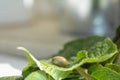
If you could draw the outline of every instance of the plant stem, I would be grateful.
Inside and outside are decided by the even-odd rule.
[[[85,70],[80,67],[79,66],[76,70],[87,80],[94,80],[89,74],[85,72]]]
[[[48,73],[48,80],[50,80],[50,75]]]

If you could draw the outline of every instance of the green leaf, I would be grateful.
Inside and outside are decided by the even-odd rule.
[[[118,53],[114,55],[114,56],[107,60],[101,63],[103,65],[107,64],[105,63],[110,64],[115,63],[116,59],[118,55]]]
[[[37,65],[40,69],[41,71],[42,69],[42,67],[40,63],[28,50],[23,47],[18,47],[19,50],[23,50],[25,52],[26,56],[27,59],[30,65]]]
[[[40,63],[42,67],[43,70],[50,75],[56,80],[60,80],[64,79],[75,69],[87,62],[90,62],[88,61],[87,60],[87,59],[84,59],[79,62],[66,68],[57,66],[52,64],[51,60],[41,60]],[[86,52],[87,53],[88,52],[84,51],[80,51],[79,54],[85,54],[87,56]],[[89,60],[90,59],[88,59],[88,60]]]
[[[22,73],[23,78],[27,77],[29,74],[35,71],[39,70],[39,69],[35,63],[34,65],[28,64],[27,66],[23,68]]]
[[[99,64],[94,64],[88,69],[88,73],[91,74],[96,71],[102,68],[103,66]]]
[[[113,40],[114,42],[114,44],[115,42],[119,50],[118,56],[115,62],[115,64],[116,64],[120,65],[120,27],[119,25],[116,31],[116,34]]]
[[[72,69],[65,68],[59,67],[55,65],[53,65],[50,61],[46,60],[42,61],[40,61],[40,62],[42,66],[44,71],[50,75],[56,80],[61,80],[66,78],[72,71]]]
[[[109,59],[116,54],[118,50],[117,49],[116,45],[108,38],[104,37],[92,36],[94,37],[89,37],[84,39],[80,39],[76,41],[71,42],[66,45],[65,46],[64,50],[62,51],[63,53],[61,54],[67,54],[71,55],[69,56],[70,58],[77,54],[78,52],[77,59],[77,60],[81,60],[73,65],[68,66],[67,68],[59,67],[55,65],[54,66],[51,62],[51,60],[43,60],[39,62],[38,60],[31,55],[29,51],[24,48],[20,47],[19,49],[24,50],[26,54],[26,56],[30,64],[36,64],[39,68],[40,70],[44,71],[54,78],[56,80],[61,80],[66,78],[72,71],[73,70],[86,63],[90,63],[101,62],[105,61]]]
[[[40,65],[38,60],[34,57],[32,55],[28,50],[23,47],[18,47],[19,50],[23,50],[25,53],[27,59],[29,63],[24,69],[23,67],[22,74],[24,78],[28,76],[31,72],[38,70],[38,67],[39,66],[40,66]],[[40,69],[41,67],[39,67]],[[38,65],[37,65],[37,64],[38,64]]]
[[[68,59],[69,59],[73,56],[76,56],[77,52],[82,50],[86,50],[88,53],[88,58],[91,58],[88,60],[87,58],[86,62],[100,62],[105,61],[110,58],[118,52],[117,47],[111,40],[110,38],[104,37],[95,36],[91,36],[91,37],[80,39],[72,41],[66,44],[65,45],[63,50],[59,51],[58,55],[60,55],[66,57]]]
[[[80,61],[85,58],[88,58],[88,54],[87,51],[83,50],[82,50],[78,52],[77,55],[77,61]]]
[[[30,65],[31,64],[35,64],[36,60],[31,54],[28,50],[23,47],[19,47],[16,49],[21,50],[23,50],[25,53],[27,59]]]
[[[46,61],[40,61],[40,62],[35,58],[34,58],[28,50],[24,48],[20,47],[19,49],[23,50],[24,52],[25,50],[26,56],[29,60],[30,63],[34,64],[34,63],[38,66],[40,70],[44,71],[54,78],[56,80],[60,80],[66,78],[71,72],[71,70],[67,70],[65,69],[61,70],[63,69],[52,64],[49,64],[48,61],[49,61],[48,59],[46,63]],[[64,70],[65,70],[65,71],[64,72]]]
[[[114,62],[114,64],[120,65],[120,51],[119,51],[116,58]]]
[[[120,74],[120,66],[115,64],[108,64],[104,66],[107,67],[115,71]]]
[[[65,79],[65,80],[74,79],[84,79],[84,77],[79,74],[77,70],[73,70],[72,73],[69,74]]]
[[[30,75],[25,78],[25,80],[53,80],[51,77],[47,76],[45,72],[39,70],[39,71],[32,72]]]
[[[94,69],[89,72],[94,79],[95,77],[95,80],[120,80],[120,74],[115,71],[111,69],[106,67],[102,67],[101,65],[96,65],[94,66],[90,69]]]
[[[115,38],[113,40],[119,47],[120,45],[119,46],[120,39],[120,26],[118,26],[118,29],[117,27]]]
[[[10,76],[6,77],[1,77],[0,80],[23,80],[23,78],[19,76]]]
[[[85,80],[87,79],[81,78],[73,78],[69,79],[70,78],[66,79],[62,79],[65,80]]]
[[[42,70],[49,74],[50,75],[56,80],[60,80],[66,78],[72,71],[73,70],[82,65],[86,63],[90,63],[101,62],[106,60],[110,58],[114,55],[116,54],[117,50],[117,48],[115,44],[113,44],[113,43],[109,38],[94,36],[93,37],[89,37],[85,39],[81,39],[78,41],[72,42],[72,44],[71,43],[69,45],[71,46],[72,45],[73,47],[74,48],[79,49],[77,48],[78,46],[78,45],[78,43],[80,47],[78,48],[81,48],[83,49],[80,49],[78,56],[80,55],[84,55],[83,56],[79,58],[79,57],[77,58],[82,59],[81,61],[75,64],[70,66],[67,68],[58,67],[58,66],[52,64],[50,60],[44,60],[40,61],[40,62],[31,55],[29,51],[24,48],[18,48],[24,50],[26,53],[26,55],[30,63],[35,64],[41,69],[39,70]],[[73,45],[77,45],[77,46],[75,46]],[[82,50],[86,49],[85,50],[85,51]],[[76,54],[75,52],[74,54]]]
[[[77,64],[74,66],[70,68],[65,68],[59,67],[55,65],[52,64],[50,60],[45,60],[44,62],[44,60],[39,62],[38,60],[34,58],[31,54],[26,52],[28,50],[25,49],[21,49],[24,50],[25,50],[27,57],[27,58],[31,59],[31,61],[35,63],[40,69],[41,70],[45,71],[47,73],[51,76],[56,80],[60,80],[66,78],[72,71],[74,69],[80,65],[82,64]],[[27,73],[26,72],[26,74],[27,74]]]

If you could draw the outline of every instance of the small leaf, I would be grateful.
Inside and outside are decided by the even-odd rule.
[[[92,68],[93,70],[92,70],[91,75],[92,77],[95,78],[95,80],[120,80],[120,74],[116,72],[114,70],[112,70],[106,67],[101,67],[98,65],[98,67],[96,66],[94,68]],[[95,69],[94,68],[95,68]]]
[[[108,64],[104,66],[107,67],[115,71],[120,74],[120,66],[115,64]]]
[[[88,69],[88,73],[91,74],[96,71],[102,68],[103,66],[99,64],[94,64]]]
[[[23,78],[27,77],[29,74],[35,71],[39,70],[39,69],[35,63],[34,65],[28,64],[27,66],[23,68],[22,73]]]
[[[87,52],[88,54],[88,52],[84,50],[80,51],[77,53],[77,61],[80,61],[85,58],[88,58]]]
[[[33,72],[28,76],[24,79],[26,80],[53,80],[53,79],[48,77],[45,72],[41,71],[37,71]]]

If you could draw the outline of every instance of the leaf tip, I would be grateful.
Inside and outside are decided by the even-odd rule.
[[[17,47],[18,50],[28,51],[26,48],[22,47]]]
[[[26,48],[22,47],[17,47],[18,50],[22,50],[29,53],[29,52]]]
[[[25,50],[25,48],[23,47],[17,47],[18,50]]]

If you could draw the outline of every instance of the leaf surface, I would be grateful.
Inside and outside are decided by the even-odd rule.
[[[91,36],[91,37],[80,39],[72,41],[66,44],[65,45],[63,50],[59,51],[58,55],[60,55],[66,57],[68,59],[69,59],[73,56],[76,56],[78,52],[79,51],[84,50],[88,52],[88,58],[92,58],[91,59],[90,63],[91,62],[95,61],[94,62],[98,61],[96,62],[101,62],[106,60],[110,58],[118,52],[117,47],[111,40],[110,38],[97,36]]]
[[[47,76],[48,75],[44,72],[39,70],[39,71],[32,72],[30,75],[25,78],[25,80],[53,80],[51,77]]]
[[[91,69],[90,67],[91,72],[90,70],[89,72],[94,79],[95,77],[95,80],[120,80],[120,74],[113,70],[109,68],[101,66],[102,65],[95,65],[94,67],[93,65]],[[92,70],[92,69],[93,69],[94,70]]]

